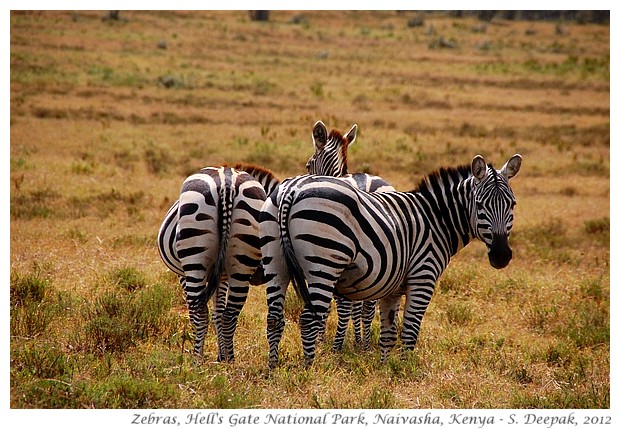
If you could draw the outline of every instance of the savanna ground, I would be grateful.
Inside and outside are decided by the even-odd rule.
[[[269,22],[252,22],[245,11],[195,12],[121,12],[120,20],[103,20],[107,12],[11,12],[10,21],[10,405],[14,408],[606,408],[610,407],[610,26],[593,24],[457,19],[444,13],[424,14],[422,26],[407,26],[415,12],[272,12]],[[288,298],[281,368],[267,370],[266,308],[264,288],[252,288],[237,331],[235,364],[216,364],[214,334],[208,336],[205,362],[196,367],[191,358],[192,334],[180,286],[158,257],[155,238],[161,221],[186,175],[204,166],[240,161],[259,163],[283,177],[301,174],[312,151],[310,128],[318,119],[345,132],[355,122],[361,131],[349,154],[349,170],[378,173],[400,190],[412,189],[422,176],[441,166],[468,163],[478,152],[499,167],[515,152],[524,157],[521,173],[511,182],[518,201],[511,243],[515,256],[509,267],[498,272],[489,266],[484,245],[476,241],[458,254],[440,279],[413,352],[394,351],[386,365],[379,365],[378,320],[373,326],[373,350],[358,352],[349,337],[341,355],[330,352],[330,342],[320,345],[314,367],[304,369],[297,322],[300,306],[292,292]],[[332,338],[336,323],[331,315],[327,338]]]

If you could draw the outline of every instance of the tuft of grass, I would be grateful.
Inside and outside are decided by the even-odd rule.
[[[101,191],[83,196],[73,196],[68,199],[68,203],[71,215],[74,217],[84,217],[96,214],[98,217],[103,218],[109,217],[117,213],[119,206],[123,208],[128,215],[139,219],[146,197],[145,192],[141,189],[127,193],[122,192],[115,188],[112,188],[108,191]]]
[[[37,272],[24,275],[17,272],[11,272],[10,279],[10,301],[11,307],[23,306],[32,303],[38,304],[42,302],[45,297],[49,292],[50,288],[50,279]]]
[[[274,83],[267,79],[260,78],[256,78],[252,84],[252,95],[263,96],[267,95],[276,94],[279,90],[278,85]]]
[[[546,363],[551,366],[560,367],[565,367],[571,363],[572,359],[575,354],[575,350],[564,342],[559,341],[554,344],[550,344],[545,351],[545,355],[544,358]]]
[[[584,229],[587,234],[605,236],[609,237],[610,231],[610,217],[604,217],[602,218],[593,219],[585,221],[584,225]]]
[[[92,67],[87,71],[88,77],[89,75],[88,83],[93,86],[98,85],[121,87],[127,87],[142,88],[149,80],[139,73],[135,73],[120,71],[106,65],[97,65]]]
[[[127,287],[121,283],[122,289],[114,289],[107,291],[96,297],[93,303],[84,304],[82,312],[86,323],[82,332],[78,333],[75,340],[78,345],[92,352],[101,354],[109,352],[114,353],[126,351],[142,340],[146,340],[165,333],[171,337],[180,329],[180,322],[179,317],[169,311],[176,300],[174,291],[157,284],[131,293]],[[123,283],[127,277],[122,277]]]
[[[294,322],[294,323],[298,323],[300,318],[301,313],[304,307],[304,302],[298,294],[293,291],[289,291],[286,296],[284,307],[284,316],[286,320],[290,320]]]
[[[369,409],[385,409],[394,408],[396,404],[396,399],[394,395],[393,390],[388,388],[374,388],[370,393],[367,398],[368,399],[363,400],[361,406],[358,408]]]
[[[608,305],[593,304],[592,302],[583,302],[576,305],[574,310],[566,317],[565,323],[558,327],[556,331],[556,336],[568,338],[579,348],[584,348],[601,345],[609,345],[610,337],[610,332],[609,309]]]
[[[110,284],[121,287],[121,288],[131,292],[144,288],[146,285],[146,278],[144,274],[132,267],[125,266],[111,271],[107,276],[107,280]]]
[[[149,172],[156,175],[160,175],[168,172],[173,158],[171,154],[166,147],[154,143],[154,142],[150,142],[144,150],[143,156]]]
[[[18,219],[24,219],[47,218],[53,217],[56,213],[53,203],[61,197],[59,193],[47,186],[46,188],[24,192],[19,192],[11,196],[11,200],[10,213],[13,218]]]
[[[324,83],[320,81],[315,81],[311,84],[310,88],[310,92],[317,98],[324,98],[325,94],[324,87]]]
[[[14,272],[11,273],[10,280],[10,332],[12,337],[31,338],[37,337],[45,332],[57,313],[57,309],[47,301],[51,288],[51,283],[50,279],[44,276],[39,271],[24,275]]]
[[[525,319],[528,326],[534,331],[540,333],[545,333],[548,331],[549,327],[553,325],[557,316],[557,306],[553,305],[553,303],[537,302],[531,305],[530,307],[525,310]]]
[[[600,302],[604,300],[609,302],[609,292],[607,288],[603,286],[603,280],[599,277],[591,277],[589,278],[585,278],[578,282],[581,294],[584,299],[592,299],[596,302]]]
[[[446,309],[446,317],[449,323],[456,325],[466,325],[473,320],[474,314],[470,304],[461,302],[453,302],[448,304],[448,306]]]
[[[525,241],[536,248],[543,251],[546,249],[556,249],[568,247],[569,241],[566,224],[562,218],[556,217],[550,217],[544,220],[539,223],[526,229],[521,228],[511,234],[511,241],[518,242]]]
[[[472,265],[468,266],[457,265],[459,266],[449,266],[449,268],[444,271],[438,283],[438,288],[441,293],[452,293],[456,295],[467,295],[472,289],[472,284],[479,275],[477,267]]]

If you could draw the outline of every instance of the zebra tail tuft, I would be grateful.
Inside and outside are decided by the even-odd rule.
[[[296,193],[293,191],[282,201],[279,213],[279,220],[281,235],[281,243],[283,254],[287,269],[295,290],[302,299],[307,307],[314,313],[315,312],[310,298],[310,293],[307,286],[306,278],[293,249],[289,228],[288,229],[290,209]]]

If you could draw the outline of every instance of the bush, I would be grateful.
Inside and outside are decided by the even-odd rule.
[[[134,294],[128,293],[126,289],[109,291],[104,293],[96,299],[92,307],[85,307],[84,316],[89,321],[84,328],[84,347],[93,352],[103,353],[108,352],[122,352],[133,346],[139,341],[154,337],[166,332],[176,332],[178,321],[173,315],[168,315],[175,299],[174,292],[156,283],[153,287],[143,289]]]
[[[30,302],[39,303],[44,299],[50,287],[50,283],[49,279],[41,277],[41,275],[36,273],[23,276],[17,273],[11,273],[10,280],[10,301],[11,307],[23,306]]]
[[[143,288],[146,284],[146,280],[144,274],[131,267],[122,267],[114,270],[108,274],[108,281],[112,284],[116,285],[130,292]]]
[[[50,287],[50,283],[49,279],[42,277],[39,273],[30,274],[23,276],[16,273],[11,273],[10,284],[10,336],[15,337],[32,338],[37,336],[45,331],[55,315],[55,308],[44,301],[49,292]]]

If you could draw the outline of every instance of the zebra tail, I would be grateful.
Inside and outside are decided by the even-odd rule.
[[[307,307],[314,313],[315,312],[310,298],[310,294],[304,273],[295,254],[292,244],[289,228],[288,229],[290,209],[296,193],[293,191],[282,201],[279,213],[279,220],[281,235],[281,244],[284,258],[290,278],[297,293],[302,299]]]
[[[218,213],[218,230],[220,233],[220,238],[219,249],[216,261],[207,282],[207,287],[203,298],[206,303],[217,289],[220,282],[221,275],[224,269],[224,265],[230,232],[234,195],[234,190],[229,182],[230,178],[226,175],[226,183],[220,195],[220,201]]]

